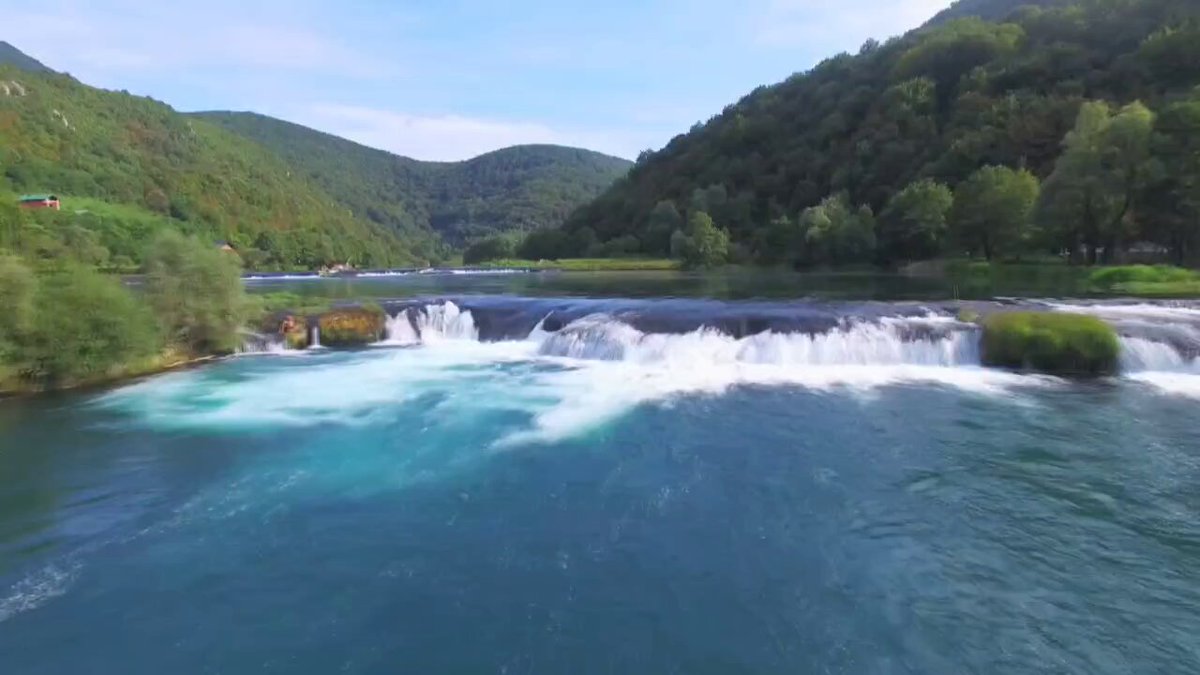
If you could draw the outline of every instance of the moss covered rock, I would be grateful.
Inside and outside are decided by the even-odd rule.
[[[1030,370],[1056,375],[1097,376],[1116,373],[1120,349],[1118,337],[1112,327],[1095,317],[1068,313],[1044,312],[1010,312],[991,315],[983,321],[982,358],[985,365],[1015,369]]]
[[[321,314],[318,319],[321,344],[328,347],[350,347],[367,345],[379,341],[383,337],[386,326],[386,314],[376,307],[358,307],[354,308],[337,309]]]

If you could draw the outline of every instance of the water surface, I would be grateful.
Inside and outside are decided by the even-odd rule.
[[[1185,673],[1200,670],[1200,452],[1197,309],[1154,305],[1087,306],[1121,329],[1125,352],[1121,376],[1085,384],[981,368],[974,329],[934,305],[867,303],[723,303],[479,297],[466,309],[441,300],[407,303],[391,321],[388,344],[353,352],[311,351],[291,356],[249,355],[104,391],[0,404],[0,644],[5,672],[240,673],[552,672],[595,673]],[[795,323],[737,332],[737,317],[793,317]],[[707,312],[712,325],[687,324]]]

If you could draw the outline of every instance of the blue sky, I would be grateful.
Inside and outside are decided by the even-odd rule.
[[[558,0],[414,0],[406,1],[224,0],[165,2],[146,0],[0,0],[4,26],[21,26],[20,32],[0,36],[54,68],[67,71],[89,84],[152,96],[182,110],[225,109],[259,111],[422,160],[458,160],[517,143],[543,142],[576,145],[631,158],[643,149],[656,148],[761,84],[774,83],[839,51],[854,51],[869,37],[883,38],[909,30],[949,4],[951,0]]]

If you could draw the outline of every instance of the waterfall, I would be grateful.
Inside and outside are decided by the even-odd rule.
[[[312,325],[309,330],[309,342],[308,349],[317,349],[321,348],[320,337],[320,328],[316,325]]]
[[[455,303],[447,301],[441,304],[432,304],[419,308],[408,308],[388,320],[386,328],[386,343],[397,345],[410,345],[437,342],[447,340],[479,340],[479,332],[470,311],[463,311]]]
[[[833,330],[822,333],[784,333],[766,332],[738,339],[709,327],[684,334],[647,334],[609,316],[593,315],[573,322],[560,331],[546,336],[539,346],[539,354],[581,359],[676,364],[682,367],[734,363],[829,366],[862,365],[979,366],[978,332],[972,327],[944,317],[900,318],[847,321]]]
[[[1121,337],[1121,372],[1167,372],[1200,374],[1200,364],[1197,359],[1186,356],[1169,343],[1140,337],[1127,337]]]

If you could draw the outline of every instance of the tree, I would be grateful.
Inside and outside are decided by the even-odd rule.
[[[646,253],[653,255],[667,255],[670,251],[670,240],[673,233],[682,227],[683,219],[673,201],[667,200],[659,201],[650,213],[646,227],[646,234],[643,240],[643,248]]]
[[[689,239],[686,233],[681,229],[677,229],[671,234],[670,241],[670,249],[669,253],[671,258],[682,260],[685,254],[685,250],[689,244]]]
[[[227,353],[237,348],[241,340],[240,333],[248,310],[239,261],[235,256],[173,231],[163,231],[153,242],[147,255],[145,266],[145,295],[169,341],[196,354]]]
[[[1007,23],[1003,24],[991,23],[973,17],[951,21],[930,31],[919,44],[902,55],[895,66],[896,75],[903,78],[926,76],[932,78],[937,84],[944,101],[952,100],[948,95],[962,77],[977,67],[1015,52],[1024,35],[1023,29],[1018,25]]]
[[[0,317],[4,317],[0,324],[0,363],[13,361],[21,343],[25,340],[32,326],[34,317],[34,298],[37,287],[37,282],[32,271],[18,258],[0,250]]]
[[[911,184],[892,196],[879,218],[880,250],[882,256],[889,260],[917,260],[931,258],[939,253],[947,231],[947,220],[954,201],[952,192],[947,186],[929,179],[924,179]]]
[[[876,243],[874,217],[870,208],[864,205],[854,209],[843,192],[826,198],[819,205],[806,209],[800,216],[799,225],[804,234],[808,260],[812,263],[837,265],[869,262],[874,255]]]
[[[31,377],[54,384],[66,383],[103,375],[137,358],[152,355],[161,345],[154,317],[118,280],[104,276],[86,267],[68,264],[42,277],[35,296],[36,311],[31,332],[20,352],[21,366]]]
[[[467,248],[463,255],[464,264],[475,264],[488,261],[512,258],[515,252],[512,242],[508,237],[495,236],[478,241]]]
[[[1064,151],[1047,181],[1038,205],[1038,220],[1050,237],[1066,247],[1074,255],[1080,243],[1086,247],[1088,264],[1096,264],[1101,246],[1104,252],[1104,262],[1111,262],[1116,250],[1130,231],[1128,217],[1132,215],[1136,199],[1145,187],[1150,171],[1150,146],[1154,125],[1154,114],[1142,104],[1135,103],[1125,107],[1114,116],[1106,102],[1090,102],[1082,106],[1074,128],[1064,139]]]
[[[951,226],[959,241],[971,251],[982,251],[986,259],[991,260],[995,257],[1019,252],[1027,244],[1030,237],[1030,218],[1040,190],[1038,179],[1027,170],[1014,170],[1006,167],[988,166],[979,170],[958,187],[955,193],[951,216]]]
[[[682,259],[685,267],[693,269],[719,267],[727,262],[729,253],[729,236],[725,230],[716,226],[711,217],[703,211],[693,211],[688,218],[688,233],[681,247]]]
[[[555,260],[570,256],[572,245],[567,234],[560,229],[547,229],[530,232],[518,247],[516,252],[519,258],[530,260]]]
[[[1157,241],[1169,247],[1176,264],[1184,264],[1200,245],[1200,93],[1190,99],[1177,102],[1167,107],[1157,119],[1152,145],[1154,155],[1160,163],[1158,177],[1151,186],[1151,197],[1145,200],[1153,210],[1148,219],[1153,225],[1148,229]]]

